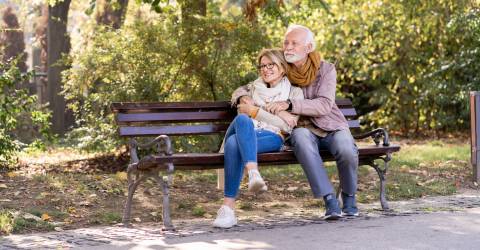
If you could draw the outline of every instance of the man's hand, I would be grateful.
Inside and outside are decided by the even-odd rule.
[[[296,126],[297,124],[297,120],[295,116],[290,113],[286,111],[280,111],[277,115],[288,124],[288,126],[292,128]]]
[[[242,103],[237,105],[237,111],[239,114],[241,113],[249,115],[254,112],[257,108],[257,107],[252,104],[242,104]]]
[[[273,102],[266,105],[266,111],[267,111],[273,114],[279,114],[279,112],[284,111],[288,109],[289,105],[286,101],[283,101],[279,102]]]
[[[254,105],[254,103],[253,99],[249,96],[244,96],[240,97],[239,105],[240,104],[247,104]]]

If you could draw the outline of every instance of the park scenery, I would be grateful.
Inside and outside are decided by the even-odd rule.
[[[427,0],[423,1],[363,0],[354,1],[332,0],[31,0],[0,0],[0,235],[23,234],[104,226],[120,226],[128,194],[127,167],[131,164],[129,138],[121,137],[112,102],[209,102],[230,101],[233,90],[258,78],[257,55],[264,48],[281,48],[287,27],[292,24],[300,24],[310,28],[315,35],[316,48],[322,59],[336,65],[337,99],[350,99],[361,126],[351,133],[383,128],[388,132],[390,143],[401,149],[391,154],[386,179],[386,200],[395,201],[453,195],[465,189],[479,191],[471,161],[470,92],[480,90],[480,0]],[[259,194],[248,193],[246,177],[242,183],[236,213],[245,222],[271,215],[299,214],[319,218],[324,212],[323,200],[314,199],[304,172],[299,164],[281,165],[260,165],[260,170],[269,190]],[[213,220],[223,199],[223,191],[217,187],[219,173],[214,169],[199,170],[175,170],[169,187],[171,220]],[[133,199],[130,222],[134,225],[164,225],[162,188],[155,179],[147,179],[139,185]],[[374,168],[362,165],[358,169],[358,185],[357,200],[364,212],[381,210],[379,177]],[[171,135],[173,153],[217,153],[224,137],[222,133],[206,135]],[[336,164],[330,161],[325,164],[332,183],[339,186]],[[356,140],[356,145],[376,146],[372,137]],[[137,139],[143,144],[158,135]],[[151,154],[151,149],[138,152],[141,157]],[[383,166],[382,159],[374,160]]]

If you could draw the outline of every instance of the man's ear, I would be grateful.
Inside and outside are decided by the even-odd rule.
[[[308,43],[306,46],[307,54],[313,51],[313,47],[312,43]]]

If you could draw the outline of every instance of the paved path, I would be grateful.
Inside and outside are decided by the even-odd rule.
[[[480,249],[480,191],[470,190],[453,196],[428,198],[390,203],[395,211],[387,213],[375,210],[370,206],[362,206],[363,215],[354,219],[345,219],[335,222],[327,222],[310,215],[279,216],[262,218],[254,221],[240,221],[240,225],[228,230],[213,229],[207,220],[175,221],[179,231],[165,233],[160,230],[158,224],[143,225],[132,228],[125,228],[118,226],[89,228],[50,233],[23,235],[12,235],[0,239],[0,249],[170,249],[331,249]]]

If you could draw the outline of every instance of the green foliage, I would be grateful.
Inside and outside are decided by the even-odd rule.
[[[136,0],[151,5],[158,14],[155,20],[146,20],[140,15],[119,30],[109,30],[102,27],[86,29],[84,44],[73,51],[71,58],[72,68],[64,72],[64,94],[76,116],[77,126],[69,135],[70,141],[81,148],[95,150],[111,149],[119,144],[113,119],[109,106],[113,101],[162,101],[227,100],[235,88],[255,78],[254,59],[262,47],[281,47],[284,33],[289,24],[296,23],[310,27],[316,35],[317,49],[327,61],[337,63],[338,95],[352,98],[366,128],[382,126],[406,135],[422,132],[446,132],[468,129],[468,92],[480,88],[479,68],[480,62],[480,19],[478,1],[464,0],[393,1],[381,0],[341,1],[337,0],[323,1],[302,0],[288,1],[281,5],[269,0],[262,5],[253,23],[248,21],[237,11],[246,1],[207,1],[206,17],[187,6],[192,1],[180,1],[175,5],[167,1]],[[219,147],[219,138],[200,139],[184,137],[173,146],[182,151]]]
[[[76,115],[78,128],[73,130],[69,137],[83,149],[108,149],[117,144],[116,129],[110,109],[110,104],[115,101],[170,101],[193,100],[226,100],[235,88],[255,78],[254,64],[256,53],[269,44],[259,28],[251,26],[240,17],[194,16],[194,24],[184,25],[179,22],[176,15],[165,14],[162,19],[153,22],[139,20],[116,31],[110,31],[98,26],[95,31],[96,36],[91,38],[80,50],[73,53],[72,60],[72,68],[64,72],[65,79],[64,92],[70,107]],[[217,5],[210,6],[212,12],[220,12]]]
[[[310,27],[317,36],[317,49],[322,53],[323,57],[337,65],[338,89],[340,94],[352,97],[368,127],[385,126],[407,135],[413,132],[444,131],[454,131],[468,128],[468,91],[478,89],[480,85],[478,74],[480,59],[478,47],[480,39],[480,19],[478,2],[465,0],[459,1],[448,0],[424,1],[329,1],[328,11],[310,8],[309,1],[301,1],[306,4],[287,4],[282,11],[285,15],[282,20],[264,14],[260,19],[262,25],[270,27],[266,31],[275,42],[280,44],[284,30],[280,28],[286,23],[298,23]]]
[[[31,230],[38,231],[53,231],[54,229],[54,225],[48,222],[44,221],[39,221],[32,219],[27,219],[20,217],[18,217],[14,219],[13,231],[11,232],[16,233],[20,233]]]
[[[192,215],[197,216],[195,217],[199,217],[203,216],[206,213],[205,208],[204,209],[201,205],[197,204],[192,210]]]
[[[103,211],[95,214],[92,219],[91,222],[95,224],[113,224],[117,223],[121,221],[122,217],[121,215],[115,212],[111,212]]]
[[[18,135],[22,131],[18,129],[20,125],[24,124],[30,120],[37,130],[45,136],[48,136],[49,122],[48,124],[49,114],[38,109],[36,103],[36,96],[29,95],[26,89],[18,89],[19,84],[26,81],[31,77],[32,72],[23,75],[16,66],[17,62],[14,60],[8,64],[0,63],[0,115],[0,166],[7,166],[16,162],[15,154],[21,147],[24,144],[18,140]]]
[[[11,212],[7,210],[1,210],[0,213],[0,235],[7,235],[11,233],[13,229],[14,216],[13,216],[12,212]]]

